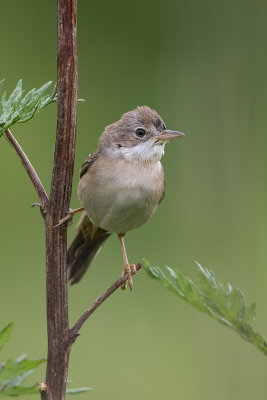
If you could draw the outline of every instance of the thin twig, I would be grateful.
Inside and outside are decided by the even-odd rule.
[[[77,337],[82,326],[95,310],[112,294],[127,281],[128,277],[128,274],[119,279],[105,291],[102,295],[98,297],[82,315],[70,330],[69,338],[70,344],[69,342],[70,347],[73,344]],[[142,265],[143,264],[139,263],[136,266],[136,271],[139,271],[141,269]],[[131,275],[133,275],[133,272],[131,272]]]
[[[22,163],[22,164],[31,180],[34,187],[40,200],[41,204],[41,208],[45,211],[48,203],[48,197],[41,181],[34,168],[21,147],[9,129],[5,132],[5,136],[8,141],[14,149],[18,155]]]

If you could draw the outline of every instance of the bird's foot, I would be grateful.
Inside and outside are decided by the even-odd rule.
[[[70,209],[66,216],[59,220],[59,222],[53,227],[55,228],[61,225],[65,222],[68,222],[68,225],[66,226],[70,226],[72,223],[73,215],[84,210],[84,209],[82,206],[81,208],[73,209],[75,210]]]
[[[121,287],[122,290],[125,290],[127,282],[128,282],[129,287],[132,292],[133,284],[132,275],[137,273],[137,272],[135,264],[126,264],[123,269],[122,272],[122,277],[124,277],[127,275],[128,275],[127,280],[124,282],[123,283]]]

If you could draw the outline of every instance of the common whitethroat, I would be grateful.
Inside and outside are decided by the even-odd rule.
[[[98,148],[84,163],[81,168],[78,190],[78,195],[83,208],[77,210],[85,210],[78,225],[78,230],[68,249],[68,258],[69,278],[72,284],[78,282],[85,273],[94,257],[110,234],[116,233],[120,241],[124,265],[122,275],[128,275],[128,283],[131,290],[133,285],[131,274],[135,272],[135,265],[128,262],[124,241],[125,233],[141,226],[149,220],[156,210],[158,205],[164,197],[165,191],[164,171],[160,160],[164,153],[165,144],[170,140],[184,136],[181,132],[168,130],[158,113],[145,105],[132,111],[123,114],[120,120],[106,127],[99,139]]]

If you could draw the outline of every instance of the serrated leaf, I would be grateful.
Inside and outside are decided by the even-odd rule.
[[[28,360],[25,354],[24,354],[14,360],[10,359],[4,363],[0,363],[0,397],[13,396],[17,396],[25,394],[36,394],[40,392],[37,385],[23,387],[21,385],[32,372],[32,370],[42,363],[46,361],[45,359],[32,360]],[[10,322],[5,328],[0,331],[0,345],[1,347],[9,340],[11,331],[14,324]]]
[[[53,81],[49,81],[47,82],[40,87],[40,88],[36,90],[37,89],[34,89],[36,96],[41,97],[48,88],[49,87],[51,86],[52,82]]]
[[[39,394],[38,384],[33,386],[30,386],[26,387],[20,386],[2,389],[2,391],[0,388],[0,397],[13,396],[17,396],[29,394]]]
[[[53,92],[49,95],[43,95],[51,85],[52,81],[47,82],[38,89],[33,89],[28,92],[23,98],[22,95],[23,94],[22,87],[22,80],[19,80],[17,85],[11,94],[8,100],[6,100],[6,94],[4,93],[1,99],[0,106],[0,138],[8,128],[13,125],[17,122],[20,123],[25,122],[33,118],[36,113],[50,104],[56,102],[57,100],[56,86],[54,87]],[[0,90],[3,85],[3,81],[0,81]]]
[[[251,324],[255,317],[255,302],[250,307],[246,307],[243,293],[239,288],[234,288],[229,284],[225,286],[217,280],[213,271],[203,267],[197,262],[197,270],[199,281],[199,285],[195,284],[190,278],[186,277],[177,269],[173,269],[169,267],[163,267],[161,268],[149,265],[148,261],[143,260],[143,265],[145,270],[149,277],[159,281],[162,285],[174,294],[195,308],[205,313],[222,324],[230,328],[239,334],[244,339],[252,344],[267,356],[267,341],[257,332],[256,332]]]
[[[233,288],[231,287],[230,291],[228,288],[229,312],[232,318],[241,319],[243,319],[245,315],[245,305],[244,296],[241,290],[237,288]]]
[[[6,362],[0,372],[0,385],[6,384],[10,381],[15,379],[16,377],[21,375],[28,371],[32,370],[38,366],[46,361],[45,359],[33,360],[28,360],[24,355],[15,360],[11,359]]]
[[[255,310],[256,308],[256,304],[257,303],[253,302],[250,307],[246,310],[245,314],[244,319],[247,323],[252,323],[254,321],[256,314]]]
[[[3,345],[9,341],[11,332],[13,328],[14,324],[15,323],[11,322],[4,328],[0,331],[0,351],[3,346]]]
[[[198,275],[201,285],[203,291],[207,291],[207,293],[210,293],[211,289],[217,290],[217,282],[215,277],[212,271],[207,269],[207,268],[202,267],[197,261],[196,264],[198,268],[197,273],[198,271]]]
[[[11,94],[8,100],[7,101],[7,108],[8,110],[12,110],[14,107],[16,103],[18,103],[22,95],[22,82],[21,78],[18,82],[16,87]]]
[[[14,387],[18,386],[26,380],[29,375],[34,371],[32,370],[30,370],[22,374],[17,376],[14,378],[9,380],[8,383],[8,387]]]
[[[34,117],[34,115],[44,108],[53,103],[57,101],[57,85],[55,85],[51,94],[45,96],[45,93],[50,86],[52,81],[47,82],[38,89],[31,89],[23,98],[22,95],[23,94],[22,87],[22,80],[19,80],[18,84],[11,94],[8,100],[6,100],[6,93],[3,94],[0,101],[0,138],[4,133],[5,131],[17,122],[19,123],[23,123],[28,121]],[[3,86],[4,80],[0,80],[0,91]],[[78,99],[78,101],[86,101],[83,99]]]
[[[68,394],[78,394],[83,393],[88,391],[92,391],[94,389],[89,387],[85,387],[83,388],[71,389],[67,389],[66,392]]]
[[[57,85],[54,85],[53,91],[52,91],[51,95],[47,95],[41,98],[40,104],[39,107],[40,109],[44,108],[53,101],[57,101]],[[52,81],[51,82],[52,84]]]

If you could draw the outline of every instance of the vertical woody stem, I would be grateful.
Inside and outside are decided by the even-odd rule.
[[[57,72],[58,100],[57,128],[53,172],[49,203],[47,208],[46,223],[46,260],[47,282],[47,314],[48,350],[46,380],[47,400],[65,400],[69,355],[69,332],[67,286],[67,228],[65,224],[54,228],[60,219],[65,216],[69,209],[71,192],[74,163],[76,132],[78,75],[77,69],[76,16],[77,0],[58,0],[58,68]]]

